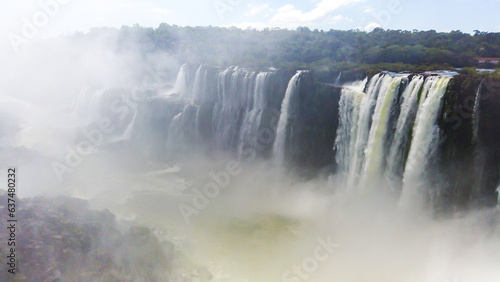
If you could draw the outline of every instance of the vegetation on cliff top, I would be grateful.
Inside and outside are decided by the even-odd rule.
[[[385,30],[378,28],[370,32],[355,30],[342,31],[338,30],[320,31],[302,27],[295,30],[279,29],[266,29],[262,30],[213,27],[180,27],[175,25],[161,24],[157,29],[137,26],[125,26],[120,29],[102,28],[93,29],[88,34],[75,34],[76,38],[87,39],[108,37],[115,40],[118,50],[137,49],[143,53],[164,52],[177,56],[180,61],[196,64],[204,64],[224,66],[235,65],[251,67],[257,69],[272,67],[284,69],[311,69],[321,71],[340,71],[357,69],[363,71],[389,70],[393,71],[410,70],[451,69],[467,67],[485,67],[490,68],[499,66],[489,62],[479,64],[478,57],[491,58],[500,57],[500,33],[488,33],[477,31],[473,35],[456,31],[445,33],[433,31],[419,31]]]

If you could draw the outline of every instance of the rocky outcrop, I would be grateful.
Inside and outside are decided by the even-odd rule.
[[[338,123],[339,102],[341,95],[341,88],[333,85],[313,82],[313,76],[309,72],[300,81],[299,110],[296,116],[289,122],[290,130],[290,149],[288,153],[290,164],[294,171],[303,176],[310,177],[316,175],[321,169],[328,168],[329,172],[334,171],[335,157],[334,147]]]
[[[458,75],[453,78],[446,92],[441,116],[438,121],[442,131],[441,135],[440,156],[439,161],[440,172],[435,176],[440,195],[440,200],[436,205],[442,209],[448,210],[483,207],[491,207],[497,205],[497,195],[496,190],[499,183],[500,155],[500,117],[499,113],[500,105],[500,82],[490,78],[483,79],[482,77],[474,75]]]
[[[52,199],[38,197],[31,199],[17,200],[17,231],[16,253],[18,260],[16,281],[169,281],[176,280],[172,273],[172,268],[174,261],[174,252],[173,245],[166,243],[160,244],[148,228],[136,227],[130,227],[128,231],[122,232],[113,214],[106,210],[102,211],[89,211],[87,201],[63,197]],[[0,214],[2,223],[7,222],[7,197],[3,192],[0,198]],[[13,280],[13,276],[7,272],[6,265],[2,262],[0,269],[0,281],[7,281]],[[7,250],[6,241],[8,229],[2,228],[0,232],[0,247],[1,251]]]

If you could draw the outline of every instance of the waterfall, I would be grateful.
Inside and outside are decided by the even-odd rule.
[[[118,138],[113,141],[115,141],[130,140],[133,136],[134,131],[137,124],[138,111],[136,111],[133,116],[132,120],[131,121],[126,128],[123,134]]]
[[[337,86],[341,85],[342,72],[340,72],[334,83],[334,85],[338,85]]]
[[[342,180],[345,182],[348,174],[351,169],[351,162],[352,156],[355,152],[355,148],[357,137],[361,103],[365,95],[363,91],[366,85],[367,79],[352,86],[345,86],[342,90],[341,95],[341,99],[339,103],[339,125],[337,131],[337,135],[335,143],[336,152],[336,162],[338,166],[338,171],[341,175]]]
[[[412,207],[419,206],[425,198],[427,191],[426,182],[424,178],[428,162],[438,146],[439,138],[439,128],[437,124],[437,119],[442,103],[442,98],[446,90],[448,84],[451,78],[449,77],[431,77],[426,80],[426,88],[421,99],[425,99],[421,103],[418,110],[413,132],[412,142],[405,169],[403,179],[403,188],[399,203],[403,207]]]
[[[473,141],[476,145],[478,142],[479,120],[480,116],[480,106],[481,96],[482,86],[483,82],[481,82],[476,93],[476,96],[473,111]]]
[[[219,74],[218,81],[218,101],[215,106],[214,113],[213,124],[214,140],[215,148],[220,151],[237,149],[240,138],[240,129],[245,111],[254,92],[256,73],[242,69],[236,68],[229,68]]]
[[[98,93],[102,93],[106,90],[100,90],[96,92],[92,92],[88,89],[85,89],[85,91],[81,91],[75,98],[73,105],[72,117],[79,123],[85,125],[92,122],[95,116],[91,116],[91,111],[95,111],[99,108],[99,104],[97,108],[91,108],[91,106],[97,106],[95,105],[91,105],[91,100],[93,100],[93,96]]]
[[[483,82],[481,82],[476,93],[476,96],[473,111],[472,121],[473,131],[472,140],[472,144],[475,146],[474,151],[474,170],[475,178],[473,190],[470,197],[474,198],[480,195],[481,186],[483,185],[484,170],[483,165],[485,158],[485,150],[481,148],[479,137],[479,130],[481,99],[481,94]]]
[[[202,113],[198,115],[195,125],[198,139],[212,143],[202,147],[213,149],[219,152],[227,152],[241,154],[249,147],[257,148],[259,135],[259,129],[265,127],[266,136],[261,138],[268,138],[269,132],[275,130],[271,114],[276,108],[276,99],[284,95],[278,92],[285,91],[285,81],[281,80],[286,73],[278,75],[276,71],[258,72],[238,67],[231,67],[221,70],[215,67],[198,66],[194,72],[192,67],[184,65],[179,72],[176,84],[176,89],[181,89],[180,93],[192,93],[192,97],[183,94],[183,103],[197,106]],[[262,154],[268,157],[274,140],[274,135],[272,140],[264,140],[265,144],[261,144]],[[185,112],[179,118],[184,119]]]
[[[372,115],[374,110],[379,88],[382,81],[385,75],[377,74],[370,81],[368,86],[367,93],[362,99],[359,111],[360,114],[357,125],[357,130],[356,139],[354,143],[354,149],[351,154],[347,183],[348,189],[356,187],[358,180],[360,176],[365,156],[365,149],[368,139],[372,119]]]
[[[188,76],[187,71],[188,65],[184,64],[181,68],[178,74],[173,90],[176,93],[181,97],[185,97],[187,94]]]
[[[182,113],[178,113],[172,120],[169,127],[168,132],[167,149],[167,153],[169,157],[174,157],[176,154],[180,145],[182,144],[182,139],[183,139],[181,127],[182,117]]]
[[[349,191],[367,192],[383,184],[383,176],[387,177],[394,190],[398,190],[394,186],[404,185],[401,202],[405,202],[406,197],[411,198],[412,192],[419,180],[424,178],[423,172],[427,165],[427,161],[433,157],[438,145],[439,129],[437,125],[437,119],[441,106],[441,101],[451,77],[444,77],[432,76],[426,79],[419,74],[412,77],[406,88],[400,89],[408,79],[408,75],[381,74],[373,77],[364,91],[347,87],[343,88],[339,105],[339,123],[335,145],[337,152],[336,159],[339,175]]]
[[[433,197],[463,197],[468,182],[457,184],[452,175],[446,176],[443,166],[456,158],[459,146],[440,151],[439,134],[444,133],[447,137],[452,126],[448,124],[455,116],[439,118],[439,112],[453,110],[463,97],[449,96],[444,106],[442,101],[452,75],[441,72],[429,72],[421,74],[410,74],[383,72],[349,85],[333,85],[315,81],[313,75],[304,75],[305,71],[298,71],[292,76],[290,72],[271,70],[264,73],[238,67],[219,68],[204,66],[185,66],[180,69],[176,88],[192,94],[178,100],[172,99],[171,105],[175,108],[166,121],[171,122],[168,140],[170,150],[176,150],[170,144],[175,139],[188,152],[187,145],[208,153],[221,152],[240,158],[246,157],[250,148],[261,159],[271,158],[276,168],[292,168],[308,177],[322,169],[336,171],[335,178],[347,192],[365,193],[384,189],[400,195],[399,206],[410,207],[424,201],[435,203]],[[480,85],[475,101],[472,140],[476,146],[478,141],[479,96],[481,89]],[[475,178],[482,178],[486,158],[483,153],[482,158],[473,161],[483,164],[475,173]],[[443,180],[444,184],[433,190],[428,187],[433,183]],[[460,140],[449,139],[454,144]],[[455,89],[458,85],[454,84],[450,91]],[[279,111],[279,118],[273,114]]]
[[[281,113],[279,119],[277,128],[276,137],[273,148],[273,154],[274,162],[275,166],[279,168],[283,167],[284,162],[285,158],[285,151],[287,135],[287,129],[289,118],[295,113],[293,112],[297,110],[299,101],[298,102],[300,89],[299,88],[299,84],[301,76],[305,71],[298,71],[292,78],[289,82],[282,104],[281,109]]]
[[[398,119],[392,144],[388,155],[386,173],[385,172],[386,179],[391,187],[398,186],[400,183],[404,169],[407,154],[411,139],[411,129],[416,117],[418,107],[419,95],[420,92],[424,83],[424,77],[419,75],[413,78],[405,90],[402,95],[401,113]]]
[[[93,122],[98,121],[102,119],[105,113],[103,111],[105,107],[104,102],[104,98],[108,90],[108,89],[104,88],[103,89],[97,90],[91,97],[87,108],[88,114],[88,122]]]
[[[206,91],[206,87],[207,83],[206,78],[207,80],[207,71],[204,67],[203,65],[200,65],[195,74],[195,78],[193,86],[193,97],[194,101],[200,103],[203,99],[203,95]]]
[[[247,110],[241,128],[241,132],[239,146],[238,150],[240,155],[243,155],[245,151],[248,147],[253,148],[258,148],[258,137],[260,124],[263,111],[266,107],[266,98],[269,94],[267,89],[269,84],[269,80],[271,73],[267,72],[263,72],[258,74],[255,80],[255,86],[253,94],[251,97],[247,97]]]
[[[368,190],[368,186],[372,186],[373,182],[379,179],[384,167],[383,160],[385,153],[385,146],[388,130],[390,114],[395,102],[402,81],[402,77],[392,77],[388,75],[383,78],[380,88],[377,101],[373,116],[372,124],[369,134],[367,146],[365,150],[365,162],[363,166],[363,173],[361,181],[362,184],[360,188],[364,190]]]
[[[267,72],[263,72],[258,74],[256,81],[255,91],[253,97],[253,109],[262,110],[266,107],[266,88],[268,85],[268,78],[270,77],[271,73]]]

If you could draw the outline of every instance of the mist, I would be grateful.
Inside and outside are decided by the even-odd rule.
[[[447,183],[422,180],[442,167],[432,162],[446,157],[437,153],[444,141],[426,138],[438,136],[444,96],[450,80],[459,73],[432,74],[383,72],[373,75],[347,73],[344,80],[337,70],[296,72],[302,64],[277,70],[273,64],[250,63],[238,57],[247,50],[239,45],[231,54],[213,54],[207,64],[200,63],[207,54],[189,57],[201,45],[176,53],[146,46],[141,37],[124,38],[123,33],[113,28],[98,28],[84,34],[80,33],[34,41],[4,59],[0,69],[0,163],[2,167],[15,166],[19,171],[18,198],[45,197],[56,200],[61,196],[85,200],[93,211],[109,210],[115,216],[119,227],[142,226],[148,228],[164,250],[172,248],[176,259],[170,260],[168,281],[496,281],[500,276],[500,217],[498,205],[464,207],[450,200],[449,209],[435,209]],[[397,123],[405,89],[416,76],[421,80],[415,94],[428,92],[435,104],[419,106],[417,97],[407,124],[419,124],[418,148],[411,150],[409,144],[402,144],[395,168],[395,179],[387,180],[387,157]],[[468,130],[476,132],[474,147],[482,148],[482,129],[491,123],[480,120],[476,124],[468,120]],[[405,181],[404,169],[408,157],[418,164]],[[431,203],[420,204],[419,193],[428,193]],[[484,171],[485,187],[497,185]],[[357,123],[358,113],[367,112],[365,123]],[[401,132],[411,143],[414,132]],[[474,117],[484,107],[479,103],[474,108]],[[281,50],[279,45],[269,44],[269,51]],[[121,246],[113,254],[118,257],[126,248]],[[405,191],[410,191],[404,200],[399,199]],[[242,62],[242,66],[231,66],[233,62]],[[186,34],[181,40],[192,40]]]
[[[81,186],[72,188],[71,195],[89,200],[94,208],[99,209],[106,207],[125,221],[146,223],[160,235],[173,241],[178,249],[194,264],[204,266],[214,275],[212,281],[385,281],[490,281],[498,278],[498,252],[500,247],[497,208],[447,216],[437,216],[428,210],[401,210],[397,204],[397,198],[390,194],[371,193],[361,196],[348,193],[345,187],[327,180],[304,181],[291,176],[278,176],[266,165],[233,164],[239,172],[234,175],[227,172],[226,165],[234,161],[216,162],[197,161],[181,167],[160,167],[147,173],[137,172],[125,175],[115,174],[120,165],[114,162],[112,171],[98,166],[81,173]],[[220,179],[219,194],[203,188],[216,182]],[[99,172],[115,177],[98,176]],[[87,173],[94,177],[86,178]]]
[[[75,147],[81,139],[85,132],[89,132],[105,119],[110,119],[108,127],[115,128],[126,126],[125,122],[129,122],[139,101],[152,93],[167,95],[172,88],[179,66],[175,58],[164,53],[153,53],[143,54],[135,48],[118,48],[118,30],[109,28],[96,29],[89,33],[35,41],[25,46],[18,53],[12,52],[0,68],[0,96],[2,123],[2,147],[9,158],[2,158],[2,164],[6,166],[12,161],[21,161],[27,177],[21,180],[25,186],[18,192],[23,196],[34,196],[40,194],[62,193],[61,179],[57,179],[51,165],[54,161],[62,161],[68,154],[68,147]],[[105,138],[109,139],[114,135],[119,135],[121,128],[117,130]],[[139,97],[134,101],[131,96]]]

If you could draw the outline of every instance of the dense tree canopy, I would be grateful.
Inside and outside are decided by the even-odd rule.
[[[177,55],[179,59],[185,62],[226,66],[233,65],[247,66],[259,69],[269,67],[297,69],[306,68],[329,70],[357,67],[368,65],[379,65],[397,70],[408,68],[420,69],[431,68],[457,68],[478,66],[476,57],[500,57],[500,33],[488,33],[477,31],[473,35],[456,31],[441,33],[433,30],[421,31],[385,30],[378,28],[370,32],[355,30],[343,31],[339,30],[319,31],[303,27],[292,30],[275,28],[262,30],[214,27],[183,27],[161,24],[157,29],[136,26],[124,27],[114,31],[118,39],[118,48],[138,48],[143,53],[162,51]],[[89,34],[79,36],[94,36],[110,29],[94,29]]]

